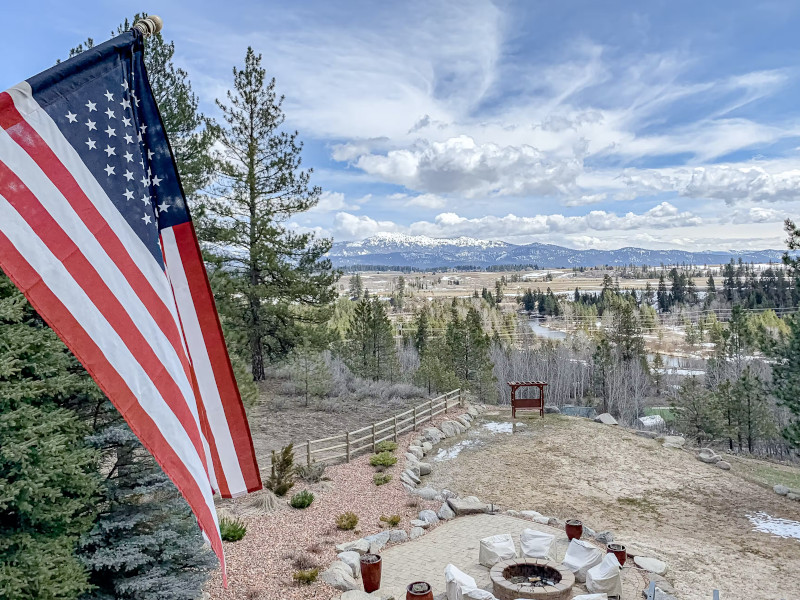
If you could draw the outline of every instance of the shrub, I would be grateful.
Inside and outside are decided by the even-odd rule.
[[[311,505],[314,499],[314,494],[306,490],[304,490],[294,495],[293,495],[290,501],[290,505],[294,508],[298,509],[302,509],[306,508]]]
[[[266,487],[278,496],[284,496],[294,484],[295,469],[294,462],[293,444],[290,444],[281,450],[280,455],[272,450],[272,464],[270,477],[267,480]]]
[[[313,569],[299,570],[294,572],[292,576],[295,581],[300,584],[309,585],[317,580],[319,573],[319,568],[311,568]]]
[[[323,480],[327,480],[328,478],[324,476],[326,465],[323,463],[312,462],[311,466],[303,465],[295,467],[295,472],[298,477],[303,480],[310,483],[317,483]]]
[[[386,473],[374,473],[373,480],[376,486],[380,486],[385,484],[389,482],[393,479],[393,475]]]
[[[321,554],[325,552],[325,547],[321,544],[319,542],[315,542],[307,547],[305,551],[315,554]]]
[[[370,464],[373,466],[382,466],[386,467],[394,465],[397,461],[397,457],[390,452],[385,451],[377,454],[372,455],[370,458]]]
[[[295,569],[300,570],[307,570],[316,568],[320,567],[315,557],[305,553],[298,553],[292,556],[292,563]]]
[[[380,521],[390,528],[395,528],[401,522],[402,518],[398,515],[395,514],[388,517],[384,515],[380,517]]]
[[[240,540],[245,536],[247,529],[246,525],[238,519],[222,516],[219,520],[220,531],[222,540],[228,542],[235,542]]]
[[[395,442],[387,440],[379,442],[376,446],[376,453],[387,452],[392,452],[396,450],[399,445]]]
[[[343,530],[354,530],[358,523],[358,518],[356,514],[349,511],[336,516],[336,525],[338,529]]]

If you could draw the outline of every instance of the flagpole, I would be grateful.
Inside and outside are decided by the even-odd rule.
[[[146,18],[141,19],[134,24],[133,28],[138,30],[146,37],[159,33],[163,27],[163,19],[156,15],[151,15]]]

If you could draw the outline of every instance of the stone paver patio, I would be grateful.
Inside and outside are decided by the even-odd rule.
[[[519,535],[526,527],[556,535],[552,558],[558,562],[562,561],[568,545],[568,540],[564,531],[523,519],[506,515],[480,515],[460,517],[442,524],[418,539],[385,549],[382,553],[382,583],[381,592],[394,595],[397,599],[405,598],[406,587],[409,583],[422,580],[431,584],[435,595],[445,592],[444,571],[447,564],[451,563],[475,579],[479,587],[491,591],[492,585],[489,576],[489,569],[478,563],[479,543],[482,538],[507,532],[512,535],[519,554]],[[629,567],[631,560],[623,571],[623,599],[640,598],[644,583],[642,576],[635,570]],[[587,593],[583,584],[576,584],[573,589],[573,596]]]

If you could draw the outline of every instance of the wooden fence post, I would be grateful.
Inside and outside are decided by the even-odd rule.
[[[417,408],[416,405],[413,409],[413,430],[417,432]]]
[[[434,410],[434,402],[433,398],[430,402],[429,416],[429,420],[433,421],[432,420],[434,415],[433,416]]]
[[[307,440],[307,463],[308,467],[310,467],[312,462],[311,455],[311,439]]]
[[[460,388],[458,390],[459,403],[460,407],[462,407],[463,409],[464,403],[462,392]]]
[[[350,448],[350,435],[349,431],[347,432],[346,433],[346,462],[350,462],[351,449]]]
[[[376,446],[376,426],[373,422],[372,427],[372,439],[373,453],[375,453],[377,449]]]
[[[449,392],[446,396],[445,394],[445,406],[444,411],[446,415],[448,411],[449,394]]]
[[[394,422],[393,441],[397,442],[398,435],[397,424],[397,417],[395,414],[394,418]]]

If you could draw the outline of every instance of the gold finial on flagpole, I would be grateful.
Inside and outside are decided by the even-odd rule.
[[[138,21],[134,24],[133,28],[139,30],[146,38],[161,31],[163,27],[163,19],[156,15],[151,15]]]

